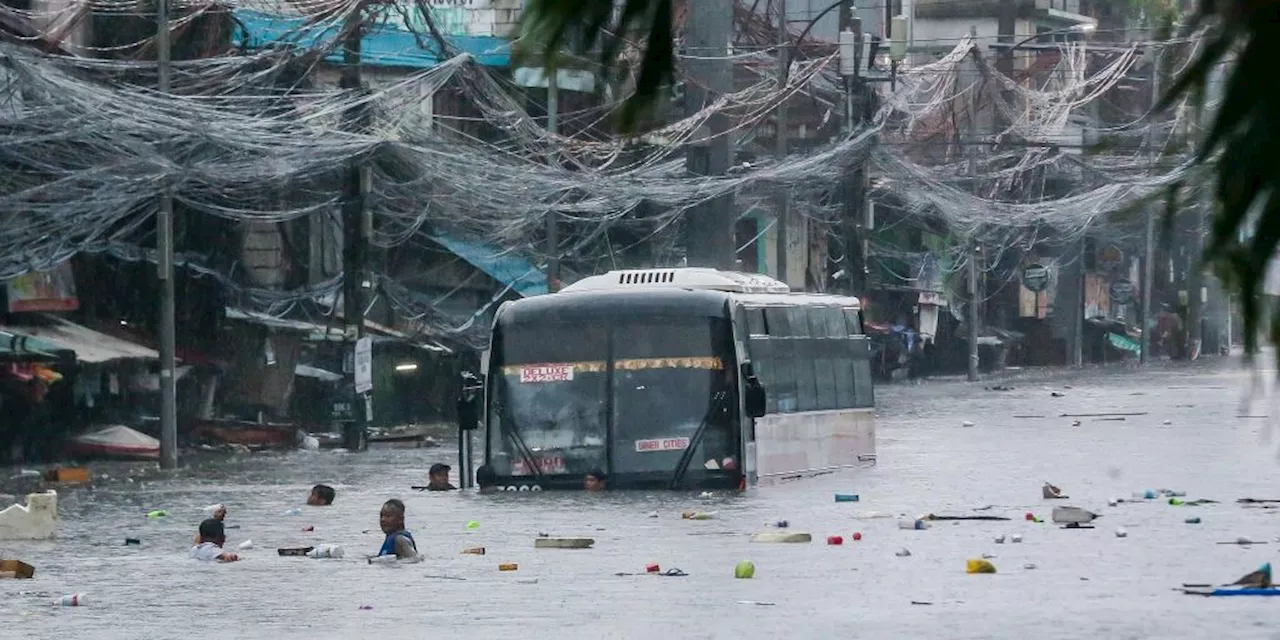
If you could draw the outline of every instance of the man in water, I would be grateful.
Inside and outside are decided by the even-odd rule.
[[[313,486],[306,503],[310,506],[331,506],[336,496],[336,492],[332,487],[321,484]]]
[[[394,555],[399,559],[409,559],[418,557],[416,545],[411,534],[405,529],[405,506],[403,502],[397,499],[392,499],[383,504],[380,514],[380,525],[386,537],[377,557]]]
[[[426,487],[426,491],[448,491],[455,490],[458,488],[449,482],[449,474],[451,470],[451,466],[441,463],[436,463],[431,466],[429,470],[429,481]]]
[[[189,558],[207,562],[234,562],[240,560],[237,554],[223,550],[222,545],[225,541],[224,528],[222,522],[213,518],[204,520],[200,525],[197,544],[189,550]]]
[[[476,483],[480,493],[493,493],[501,491],[501,487],[497,483],[496,475],[492,468],[488,465],[481,465],[476,471]]]
[[[601,469],[594,469],[585,475],[584,485],[584,489],[589,492],[601,492],[606,490],[606,486],[607,476]]]

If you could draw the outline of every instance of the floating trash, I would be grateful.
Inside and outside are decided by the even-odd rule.
[[[748,605],[763,606],[775,606],[775,603],[771,602],[757,601],[743,600],[738,602],[738,604]]]
[[[375,608],[371,605],[366,605],[360,605],[357,609],[365,611],[369,610],[373,610]]]
[[[994,538],[994,542],[997,544],[1004,544],[1006,541],[1006,536],[1003,534],[1000,535]]]
[[[166,517],[170,514],[165,510],[154,510],[147,513],[146,517],[150,519],[156,519]]]
[[[810,534],[806,533],[781,533],[766,532],[754,534],[751,539],[751,542],[766,543],[806,543],[811,542],[812,538]]]
[[[540,549],[586,549],[591,548],[594,544],[595,540],[591,538],[560,538],[540,537],[535,540],[535,548]]]
[[[518,570],[518,565],[515,563],[503,563],[499,565],[499,570],[504,572],[509,571],[514,571]]]
[[[736,579],[750,579],[754,577],[756,568],[753,562],[747,561],[741,561],[735,566],[734,575]]]
[[[515,581],[518,584],[538,584],[538,578],[520,578]]]
[[[963,427],[973,427],[976,425],[971,421],[963,421],[961,425]]]
[[[460,553],[463,555],[485,555],[486,551],[484,547],[474,547],[465,549]]]
[[[1037,565],[1033,563],[1027,563],[1022,567],[1026,570],[1033,570],[1037,569]]]
[[[302,512],[300,508],[295,508],[284,511],[282,515],[287,516],[300,516]]]
[[[834,495],[834,501],[838,503],[847,502],[859,502],[861,497],[857,494],[842,494],[838,493]]]
[[[656,574],[661,572],[660,564],[655,563],[651,563],[646,565],[645,569],[647,574]]]
[[[1127,531],[1122,527],[1118,527],[1115,531],[1115,536],[1118,538],[1127,538]]]
[[[659,512],[657,511],[651,511],[647,516],[647,517],[652,518],[658,518],[659,516]]]
[[[1191,517],[1185,519],[1183,523],[1190,524],[1201,524],[1201,517]]]
[[[238,550],[251,550],[254,546],[252,540],[246,540],[238,545]]]
[[[969,574],[993,574],[997,573],[995,566],[989,561],[985,559],[971,559],[967,561],[966,572]]]
[[[1045,499],[1065,499],[1069,496],[1063,495],[1062,490],[1058,487],[1047,482],[1045,482],[1042,487],[1042,497]]]
[[[843,545],[844,540],[841,536],[835,535],[837,536],[828,536],[826,540],[828,545]]]
[[[912,554],[907,548],[903,548],[894,553],[898,557],[910,557]]]
[[[1009,539],[1011,543],[1020,543],[1023,541],[1023,537],[1019,534],[1012,534]]]
[[[851,539],[854,541],[861,541],[863,536],[860,532],[855,532],[851,535]]]
[[[137,538],[125,538],[124,544],[127,546],[137,546],[141,544],[141,540]]]
[[[466,523],[466,529],[470,530],[474,530],[479,529],[480,525],[478,521],[473,520]]]
[[[56,605],[67,607],[86,606],[88,603],[86,594],[70,594],[63,596],[53,603]]]
[[[898,521],[898,528],[905,530],[925,530],[930,528],[930,524],[926,521],[917,517],[916,519],[903,519]]]

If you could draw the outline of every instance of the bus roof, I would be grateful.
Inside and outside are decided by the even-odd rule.
[[[682,267],[633,270],[616,270],[600,275],[590,276],[563,288],[564,293],[594,290],[609,290],[647,288],[671,288],[709,290],[736,293],[786,293],[791,291],[785,283],[764,275],[720,270],[708,268],[692,268]]]

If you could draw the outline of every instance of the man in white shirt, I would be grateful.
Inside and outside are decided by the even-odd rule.
[[[192,547],[189,552],[189,558],[207,562],[234,562],[240,560],[237,554],[223,550],[221,545],[225,539],[224,528],[222,522],[216,519],[211,518],[203,521],[199,528],[199,535],[196,546]]]

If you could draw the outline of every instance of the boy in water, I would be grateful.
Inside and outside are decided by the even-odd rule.
[[[307,499],[306,504],[310,506],[331,506],[336,496],[336,492],[332,487],[322,484],[318,484],[313,487]]]
[[[224,528],[222,522],[214,518],[210,518],[203,521],[200,525],[196,546],[192,547],[189,552],[189,558],[207,562],[234,562],[240,560],[237,554],[223,550],[222,545],[225,541]]]
[[[412,535],[405,529],[405,506],[403,502],[397,499],[392,499],[383,504],[380,514],[380,525],[386,537],[377,557],[394,555],[400,560],[417,558],[418,554]]]
[[[584,482],[584,489],[589,492],[602,492],[606,490],[607,475],[601,470],[595,469],[586,474]]]

